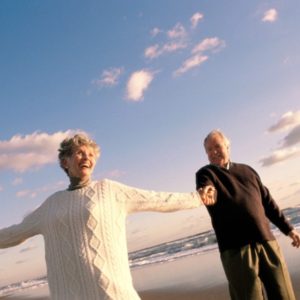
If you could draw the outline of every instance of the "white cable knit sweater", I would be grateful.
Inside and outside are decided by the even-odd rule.
[[[0,248],[10,247],[19,244],[30,237],[39,234],[44,235],[48,279],[51,299],[58,300],[100,300],[104,299],[119,300],[135,300],[140,299],[133,286],[128,260],[125,221],[127,214],[132,212],[149,210],[165,212],[198,207],[201,203],[198,193],[172,193],[148,191],[131,187],[106,179],[101,181],[95,181],[86,187],[71,191],[60,191],[51,196],[37,209],[25,218],[22,223],[0,230]]]

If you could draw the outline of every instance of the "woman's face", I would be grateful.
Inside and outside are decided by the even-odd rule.
[[[89,146],[83,145],[82,146],[76,147],[73,149],[73,153],[70,157],[66,157],[63,162],[63,166],[68,170],[68,173],[69,177],[74,177],[82,179],[89,179],[91,176],[93,172],[94,168],[96,164],[96,156],[93,148]]]

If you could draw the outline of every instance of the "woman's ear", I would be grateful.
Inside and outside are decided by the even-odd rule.
[[[67,158],[63,158],[61,161],[61,164],[64,169],[68,169],[68,165],[69,167],[68,163],[68,159]]]

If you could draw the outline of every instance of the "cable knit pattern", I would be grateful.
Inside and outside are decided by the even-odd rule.
[[[52,300],[135,300],[140,299],[133,286],[130,271],[127,252],[127,246],[125,222],[128,213],[138,211],[160,211],[164,212],[198,207],[201,202],[197,193],[172,193],[148,191],[131,187],[109,180],[93,181],[89,186],[77,190],[57,192],[51,196],[37,209],[24,219],[22,223],[0,230],[0,248],[10,247],[19,244],[33,235],[40,234],[44,235],[48,280]]]

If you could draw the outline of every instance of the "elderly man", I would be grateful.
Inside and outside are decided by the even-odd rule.
[[[69,187],[65,190],[54,193],[43,204],[30,214],[19,224],[0,230],[0,248],[5,248],[20,244],[30,237],[39,234],[43,235],[45,242],[47,273],[51,299],[56,300],[99,300],[103,299],[135,300],[140,299],[133,286],[128,260],[125,221],[129,213],[140,211],[155,211],[166,212],[197,207],[202,204],[198,193],[175,193],[148,191],[132,187],[106,179],[99,181],[92,181],[91,177],[100,153],[98,145],[87,136],[82,134],[78,134],[62,141],[59,151],[59,157],[60,165],[66,173],[70,181]],[[206,205],[214,203],[211,187],[205,187],[200,193],[203,201]]]
[[[294,294],[289,274],[281,252],[269,225],[270,221],[274,224],[286,235],[292,239],[292,245],[298,248],[300,244],[300,236],[287,220],[275,202],[267,188],[263,184],[259,176],[251,167],[244,164],[235,163],[230,160],[229,149],[229,141],[221,131],[215,130],[208,134],[204,141],[204,147],[210,163],[196,172],[196,185],[198,190],[208,185],[214,186],[216,190],[216,205],[207,207],[217,239],[222,263],[229,285],[230,295],[233,300],[257,300],[264,299],[263,292],[263,285],[269,300],[295,300]]]

